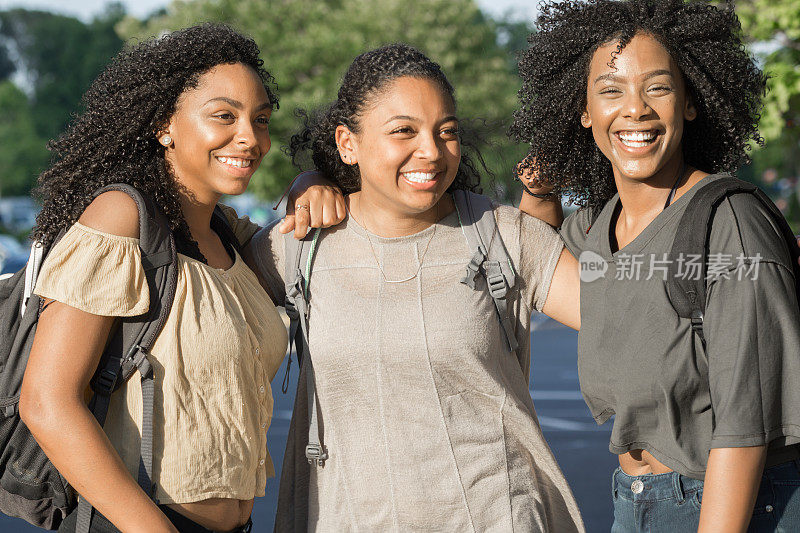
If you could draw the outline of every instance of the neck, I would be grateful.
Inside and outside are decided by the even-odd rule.
[[[671,160],[653,176],[643,179],[635,179],[624,176],[618,169],[614,168],[614,177],[622,208],[621,218],[632,224],[641,219],[652,218],[653,214],[657,214],[663,210],[671,189],[676,185],[680,186],[684,179],[683,175],[688,169],[684,165],[682,157],[676,157]]]
[[[349,195],[347,199],[348,209],[358,222],[370,232],[382,237],[398,237],[410,235],[417,233],[433,225],[443,216],[452,211],[450,196],[446,195],[439,199],[438,203],[423,212],[413,213],[405,213],[398,210],[391,205],[386,205],[368,193],[359,191]]]
[[[219,195],[216,199],[210,198],[200,200],[189,191],[181,190],[180,197],[181,210],[193,238],[198,241],[202,241],[210,236],[212,232],[210,223]]]

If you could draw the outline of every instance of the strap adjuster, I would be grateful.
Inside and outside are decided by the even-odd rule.
[[[508,288],[505,278],[501,272],[493,275],[487,275],[487,285],[492,298],[503,298],[506,296]]]
[[[287,315],[290,319],[294,320],[299,318],[299,313],[293,299],[291,295],[287,293],[287,297],[285,298],[284,307],[285,311]]]
[[[691,324],[693,330],[702,332],[703,328],[703,322],[704,318],[703,314],[699,309],[693,310],[690,318]]]
[[[96,393],[105,395],[107,396],[111,394],[114,390],[117,379],[117,374],[104,368],[98,375],[93,382],[92,387]]]
[[[305,454],[308,460],[309,464],[316,466],[323,466],[325,460],[328,459],[328,455],[323,445],[321,444],[308,444],[305,449]]]

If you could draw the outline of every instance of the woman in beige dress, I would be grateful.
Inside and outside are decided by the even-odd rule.
[[[24,377],[19,414],[54,465],[78,493],[96,509],[91,531],[206,533],[212,531],[249,531],[254,498],[265,495],[266,479],[274,473],[266,442],[273,404],[270,383],[286,351],[286,330],[271,301],[236,250],[235,239],[244,249],[253,233],[247,224],[231,218],[235,235],[228,240],[212,215],[220,196],[242,194],[270,147],[269,120],[277,99],[255,43],[224,25],[205,24],[142,43],[119,54],[84,96],[85,110],[53,145],[59,159],[39,178],[44,204],[33,236],[48,247],[62,230],[66,232],[47,254],[34,292],[45,302]],[[137,485],[142,429],[142,393],[139,379],[130,379],[112,397],[104,427],[91,414],[84,397],[107,342],[119,322],[146,313],[151,304],[139,243],[139,216],[134,200],[121,191],[110,191],[93,198],[93,191],[112,183],[130,184],[149,196],[170,222],[177,246],[177,281],[173,304],[148,356],[155,375],[153,430],[153,498]],[[60,531],[75,531],[75,511],[61,523]]]

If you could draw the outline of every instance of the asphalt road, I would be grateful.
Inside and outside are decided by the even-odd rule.
[[[609,424],[599,428],[592,420],[579,392],[576,364],[577,333],[542,316],[536,316],[534,322],[531,387],[534,402],[544,434],[576,496],[589,532],[606,532],[610,530],[612,519],[610,491],[610,476],[617,463],[615,457],[608,452]],[[276,468],[281,467],[293,402],[293,395],[280,393],[280,384],[285,371],[282,367],[275,379],[273,392],[275,396],[274,418],[268,433],[268,446]],[[278,482],[278,477],[268,480],[266,491],[267,496],[257,501],[253,511],[254,532],[271,532],[274,519]],[[41,531],[20,520],[0,515],[0,532],[29,533]],[[296,381],[296,365],[293,365],[292,381]]]

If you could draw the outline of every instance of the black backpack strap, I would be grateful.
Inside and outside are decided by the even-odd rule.
[[[508,349],[515,354],[519,346],[515,335],[508,297],[511,290],[516,285],[516,276],[512,262],[499,233],[490,199],[482,195],[463,190],[454,190],[453,197],[460,223],[467,241],[468,246],[473,255],[466,268],[466,273],[461,282],[475,289],[475,280],[479,274],[485,278],[488,290],[496,308]]]
[[[318,416],[314,369],[308,346],[308,329],[309,307],[308,290],[313,259],[321,232],[318,227],[311,237],[299,241],[291,234],[285,235],[285,269],[286,293],[285,308],[290,320],[289,335],[290,353],[282,391],[286,392],[291,361],[291,343],[294,342],[299,364],[306,364],[306,371],[309,419],[308,442],[305,449],[305,454],[309,463],[316,466],[322,466],[328,457],[327,448],[323,445]]]
[[[241,257],[242,253],[242,248],[227,217],[221,207],[216,206],[212,215],[211,224],[212,228],[222,240],[224,244],[232,246]]]
[[[736,194],[745,193],[754,195],[770,213],[772,219],[780,229],[789,250],[796,280],[800,280],[800,266],[798,260],[800,253],[794,234],[778,208],[774,204],[756,185],[731,177],[725,177],[710,182],[700,188],[690,200],[679,222],[671,252],[667,283],[668,296],[674,309],[681,318],[689,318],[705,349],[706,343],[703,331],[703,324],[706,300],[706,282],[708,247],[712,220],[717,208],[724,199]],[[701,268],[700,275],[693,277],[679,276],[677,258],[699,255]]]
[[[131,186],[124,184],[114,184],[102,188],[94,193],[95,197],[105,192],[113,190],[127,193],[135,202],[139,212],[139,243],[144,271],[149,290],[150,308],[144,315],[124,319],[109,343],[91,383],[94,394],[90,404],[90,409],[100,425],[104,425],[112,393],[137,371],[141,376],[143,400],[141,451],[138,483],[150,498],[155,498],[155,487],[152,482],[153,464],[153,428],[154,396],[153,368],[148,358],[153,342],[160,332],[172,307],[177,283],[177,258],[174,238],[167,218],[155,205],[150,198]],[[76,533],[87,533],[91,522],[92,508],[85,499],[80,498]]]

